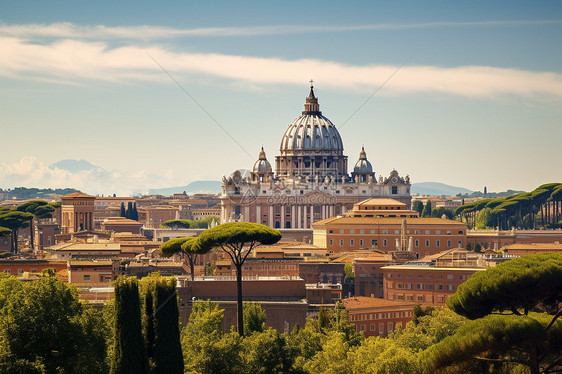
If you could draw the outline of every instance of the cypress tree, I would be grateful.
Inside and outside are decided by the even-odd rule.
[[[432,208],[431,205],[431,201],[428,200],[424,207],[422,214],[422,217],[431,217]]]
[[[133,219],[131,218],[133,211],[133,207],[132,202],[128,202],[127,207],[126,213],[125,217],[129,219]]]
[[[179,374],[183,374],[184,370],[183,358],[180,340],[179,315],[176,288],[176,281],[174,277],[159,278],[155,283],[153,290],[154,328],[154,362],[153,373]]]
[[[153,318],[154,320],[153,303],[153,284],[151,281],[148,285],[144,299],[144,307],[143,326],[145,341],[147,355],[151,363],[154,359],[154,342],[155,336]]]
[[[126,217],[126,212],[124,202],[121,202],[120,212],[120,216],[122,217]]]
[[[111,362],[111,374],[149,374],[149,367],[142,333],[140,301],[137,277],[119,277],[115,283],[115,308],[114,347],[113,356]]]
[[[136,202],[134,202],[133,205],[133,209],[134,215],[132,219],[136,220],[137,222],[139,218],[137,209]]]

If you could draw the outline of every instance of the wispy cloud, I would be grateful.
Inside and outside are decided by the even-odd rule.
[[[562,20],[510,20],[507,21],[442,22],[414,23],[390,23],[343,26],[334,25],[324,26],[302,25],[278,25],[255,27],[216,27],[183,29],[148,25],[121,27],[110,27],[103,25],[82,26],[71,23],[34,24],[10,25],[0,25],[0,35],[27,38],[67,38],[90,39],[124,39],[147,40],[187,37],[238,37],[268,35],[281,35],[315,33],[335,33],[339,32],[399,30],[411,29],[465,27],[494,26],[514,26],[560,24]]]
[[[2,188],[26,187],[49,188],[75,188],[90,194],[105,194],[116,193],[122,195],[127,195],[139,193],[147,193],[150,187],[168,186],[172,183],[177,182],[172,175],[160,176],[141,171],[131,172],[123,172],[116,170],[108,171],[100,167],[73,172],[56,167],[49,166],[44,162],[33,156],[26,156],[12,163],[0,163],[0,179],[2,183]]]
[[[158,65],[148,56],[147,52],[169,71],[184,80],[187,75],[215,77],[248,84],[265,86],[278,84],[301,85],[312,77],[325,87],[352,90],[371,91],[380,85],[397,67],[389,65],[353,65],[314,59],[293,60],[207,53],[188,53],[174,51],[157,46],[144,48],[131,44],[114,48],[105,42],[63,39],[48,43],[38,44],[14,37],[0,37],[0,76],[16,79],[38,79],[51,81],[85,83],[100,80],[112,82],[155,81],[166,82]],[[432,66],[405,66],[384,89],[387,94],[433,92],[471,97],[494,97],[500,95],[514,95],[543,100],[559,100],[562,96],[562,75],[550,72],[539,72],[484,66],[462,66],[449,68]]]

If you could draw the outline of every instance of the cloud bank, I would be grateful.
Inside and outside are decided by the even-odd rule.
[[[99,167],[88,170],[83,170],[76,172],[72,172],[55,167],[50,167],[44,162],[33,156],[26,156],[13,163],[0,163],[0,174],[1,188],[5,189],[17,187],[58,188],[75,188],[89,194],[116,194],[124,196],[141,193],[147,193],[149,188],[164,186],[169,186],[173,177],[169,175],[165,177],[146,173],[142,171],[124,173],[117,170],[108,171]]]
[[[353,65],[315,59],[304,59],[294,60],[208,53],[177,52],[157,45],[144,48],[133,44],[113,48],[107,42],[64,39],[40,44],[16,37],[0,37],[0,77],[15,79],[41,80],[69,84],[82,84],[99,80],[108,82],[123,83],[138,81],[150,81],[171,83],[151,57],[177,78],[189,80],[189,76],[207,76],[255,85],[301,85],[312,77],[326,88],[354,90],[369,92],[375,89],[396,70],[396,66],[386,65]],[[394,94],[431,92],[477,98],[490,98],[500,95],[513,95],[540,100],[550,101],[562,98],[562,75],[550,72],[539,72],[484,66],[462,66],[449,68],[432,66],[405,66],[385,88],[385,93]]]
[[[454,22],[439,22],[392,24],[373,24],[346,26],[329,25],[325,26],[301,25],[277,25],[257,27],[217,27],[185,29],[146,25],[122,27],[110,27],[103,25],[84,26],[66,22],[47,24],[0,25],[0,35],[28,38],[38,38],[109,39],[128,39],[147,40],[189,37],[240,37],[270,35],[282,35],[316,33],[331,33],[361,31],[396,30],[434,28],[493,26],[514,26],[560,24],[562,20],[510,20],[508,21]]]

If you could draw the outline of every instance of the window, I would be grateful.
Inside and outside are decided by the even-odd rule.
[[[410,283],[407,284],[407,289],[412,289],[412,284]]]
[[[387,245],[387,241],[385,238],[383,241],[383,246],[386,247]]]
[[[343,247],[344,243],[343,239],[340,239],[340,247]]]
[[[5,268],[4,273],[10,275],[11,274],[11,270],[10,269],[6,269]]]
[[[447,288],[449,291],[453,291],[453,285],[447,285]]]
[[[392,186],[392,192],[393,196],[394,194],[398,194],[398,187],[396,186]]]
[[[340,234],[344,234],[344,230],[342,229],[340,229]]]
[[[418,290],[422,290],[423,288],[423,284],[419,283],[417,284],[416,285]]]
[[[352,238],[350,241],[350,246],[354,246],[354,241]]]
[[[364,234],[364,230],[362,228],[359,232],[360,234]]]
[[[372,241],[371,239],[371,244],[372,246],[376,246],[377,244],[377,240],[373,239]]]
[[[395,230],[394,233],[395,235],[399,235],[400,234],[400,230]]]
[[[329,230],[328,232],[331,233],[333,233],[333,230]]]
[[[361,331],[365,331],[365,325],[361,324],[363,325],[360,325],[360,329]]]
[[[419,230],[415,230],[414,233],[415,235],[419,235],[420,231]]]
[[[382,232],[382,234],[388,234],[388,230],[387,229],[383,229]]]
[[[458,248],[461,248],[462,246],[462,241],[460,240],[458,240]]]
[[[83,277],[84,279],[82,280],[86,281],[89,281],[90,279],[90,275],[84,275]]]
[[[354,234],[354,229],[350,229],[349,232],[349,234]]]
[[[430,234],[430,230],[425,230],[425,234],[428,235]]]
[[[375,331],[375,324],[370,324],[370,331]]]
[[[333,245],[333,239],[330,239],[330,245]]]
[[[459,280],[463,280],[463,275],[459,275]]]
[[[379,335],[384,335],[384,323],[379,323],[379,327],[378,331]]]
[[[458,234],[462,235],[464,233],[462,232],[464,231],[460,230],[459,229]]]
[[[392,278],[392,274],[389,273],[388,276],[388,278]]]
[[[363,239],[360,239],[359,244],[361,246],[363,246]]]
[[[452,244],[451,240],[447,240],[447,246],[449,249],[452,245]]]
[[[428,247],[430,246],[430,241],[428,240],[425,241],[425,246]]]
[[[447,277],[447,279],[451,280],[452,278],[453,280],[453,275],[452,274],[448,274]]]
[[[436,240],[436,247],[439,248],[440,246],[440,240]]]
[[[17,271],[18,275],[19,273],[20,275],[24,273],[24,270],[22,269],[18,269]]]
[[[370,230],[371,235],[372,234],[375,234],[375,230]]]
[[[415,241],[415,247],[419,247],[419,241],[417,238]]]
[[[440,234],[440,230],[436,230],[435,233],[435,234],[439,235]]]
[[[430,274],[428,274],[427,277],[427,279],[432,279],[432,275]]]
[[[391,333],[393,330],[393,324],[392,322],[388,322],[387,325],[387,329],[388,333]]]

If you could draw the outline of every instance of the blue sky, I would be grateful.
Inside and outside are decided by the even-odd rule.
[[[385,2],[158,2],[118,2],[25,1],[0,3],[0,121],[4,139],[0,161],[0,186],[77,187],[91,193],[127,193],[183,184],[196,180],[216,180],[238,168],[250,168],[263,144],[271,163],[278,152],[280,138],[288,124],[301,113],[309,79],[313,77],[321,111],[340,128],[350,165],[354,165],[362,144],[377,173],[386,176],[394,168],[414,182],[436,181],[477,190],[531,189],[545,182],[562,181],[559,163],[562,134],[562,3],[557,1]],[[85,159],[104,169],[74,173],[46,167],[62,159]],[[350,117],[371,94],[376,93],[356,114]],[[229,133],[223,131],[200,105]]]

